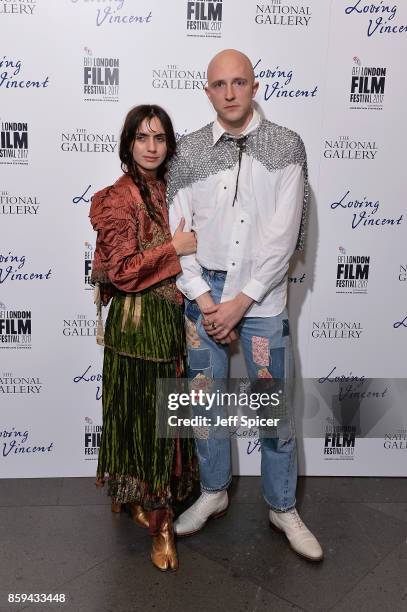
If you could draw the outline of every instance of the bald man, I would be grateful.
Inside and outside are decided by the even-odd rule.
[[[292,373],[292,351],[287,310],[287,277],[290,258],[295,250],[303,247],[305,217],[308,193],[306,155],[302,140],[296,133],[261,118],[253,106],[253,99],[258,89],[251,62],[242,52],[225,49],[209,62],[206,93],[216,112],[215,121],[181,139],[168,181],[168,194],[171,227],[174,231],[183,216],[186,222],[185,229],[197,232],[197,254],[180,257],[182,272],[176,281],[185,298],[185,317],[188,351],[188,378],[199,383],[228,377],[229,344],[239,336],[250,379],[280,379],[288,388]],[[261,437],[261,471],[263,495],[269,507],[270,524],[285,533],[293,550],[309,560],[322,560],[323,553],[319,543],[301,520],[295,508],[295,496],[297,480],[297,453],[292,413],[284,411],[273,437]],[[228,507],[227,489],[231,481],[230,439],[213,435],[210,427],[206,437],[196,439],[201,478],[201,497],[174,523],[177,535],[190,535],[202,529],[208,519],[223,515]]]

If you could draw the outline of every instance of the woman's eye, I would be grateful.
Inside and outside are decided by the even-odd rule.
[[[143,141],[145,140],[145,136],[143,135],[138,134],[137,136],[136,134],[136,140],[139,141]]]

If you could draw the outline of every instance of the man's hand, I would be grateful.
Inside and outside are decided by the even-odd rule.
[[[207,334],[211,336],[216,342],[229,343],[235,338],[230,339],[230,335],[245,313],[253,302],[251,298],[240,292],[234,299],[218,304],[202,308],[202,312],[204,316],[203,323],[204,328]]]

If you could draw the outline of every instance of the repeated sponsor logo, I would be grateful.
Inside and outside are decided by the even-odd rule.
[[[0,349],[31,349],[32,327],[32,313],[30,309],[16,308],[7,308],[5,304],[0,303]]]
[[[375,160],[379,149],[375,141],[371,140],[359,139],[345,135],[337,137],[324,139],[324,149],[323,154],[326,159],[364,160]]]
[[[300,27],[300,28],[309,26],[312,15],[311,7],[305,3],[299,2],[288,2],[285,0],[272,0],[267,3],[256,3],[255,15],[254,20],[256,24],[263,25]]]
[[[289,286],[298,286],[304,284],[305,286],[306,273],[304,273],[300,275],[296,275],[288,276],[288,282]]]
[[[93,420],[89,417],[85,417],[84,434],[84,456],[85,460],[97,460],[101,441],[102,429],[102,425],[98,424],[95,424]]]
[[[94,14],[96,27],[111,26],[131,26],[147,24],[151,23],[152,19],[152,11],[147,9],[142,12],[141,8],[138,14],[132,13],[134,4],[129,0],[71,0],[71,3],[79,7],[90,8]],[[103,2],[103,6],[99,5]]]
[[[94,248],[91,243],[85,241],[84,245],[85,249],[84,250],[84,286],[85,290],[93,290],[91,283],[91,278],[92,264],[94,256]]]
[[[120,59],[116,57],[95,57],[90,49],[85,48],[85,55],[83,59],[83,92],[85,101],[110,102],[118,102],[119,96]]]
[[[38,196],[30,195],[20,195],[12,194],[6,190],[0,191],[0,215],[35,216],[40,212],[40,204]]]
[[[112,134],[100,132],[88,132],[88,130],[84,128],[78,128],[73,132],[62,132],[61,137],[61,150],[65,152],[92,153],[114,153],[118,144],[116,136]]]
[[[73,383],[81,386],[81,387],[85,386],[90,387],[94,390],[95,395],[95,399],[98,401],[102,399],[102,375],[93,364],[88,364],[90,365],[80,368],[80,373],[73,378]]]
[[[0,426],[0,440],[1,458],[12,458],[16,455],[22,456],[20,455],[26,456],[28,460],[32,461],[35,455],[47,455],[55,450],[54,447],[54,442],[47,440],[45,443],[43,439],[38,440],[38,439],[33,440],[29,429],[20,428],[15,426]]]
[[[407,450],[407,428],[402,428],[394,432],[385,434],[383,444],[384,448],[388,450]]]
[[[207,77],[206,70],[176,65],[177,64],[168,64],[163,68],[157,68],[152,70],[152,87],[156,89],[190,90],[203,90],[207,81]]]
[[[364,330],[360,321],[352,320],[339,320],[333,317],[326,317],[326,319],[312,322],[311,335],[313,339],[332,340],[359,340]]]
[[[64,336],[71,337],[96,337],[97,321],[89,318],[84,314],[78,314],[75,318],[69,319],[64,319],[63,322],[62,332]]]
[[[356,426],[350,425],[339,425],[331,418],[327,418],[327,423],[325,429],[325,433],[323,454],[325,460],[354,460],[356,437]]]
[[[398,280],[401,282],[406,282],[407,280],[407,264],[400,264],[399,269]]]
[[[260,58],[253,66],[256,80],[260,82],[260,93],[265,101],[272,99],[276,99],[316,98],[318,91],[318,84],[305,85],[300,79],[305,75],[297,77],[293,68],[277,65],[269,65]]]
[[[78,205],[89,204],[91,199],[92,193],[92,186],[90,183],[83,192],[79,195],[74,196],[72,199],[72,203],[76,205]]]
[[[337,257],[336,278],[336,293],[357,294],[367,294],[367,290],[369,278],[370,266],[370,255],[350,255],[343,247],[339,247],[339,253]]]
[[[5,14],[10,15],[33,15],[37,6],[37,0],[0,0],[0,16]]]
[[[395,228],[401,225],[405,216],[401,214],[397,217],[383,217],[381,214],[381,205],[379,200],[365,196],[361,198],[353,196],[349,188],[335,201],[330,203],[330,208],[338,214],[347,214],[350,219],[351,228],[354,230],[377,229],[385,227]]]
[[[400,330],[407,328],[407,315],[405,316],[403,316],[396,320],[393,324],[393,328],[396,329],[402,329]]]
[[[187,12],[187,18],[186,22],[187,36],[194,37],[221,38],[222,34],[223,8],[223,0],[208,0],[190,1],[188,0],[186,4]]]
[[[0,252],[0,284],[16,281],[18,282],[33,281],[48,281],[51,277],[52,269],[38,271],[30,267],[29,271],[26,267],[28,260],[25,255],[13,254],[11,252],[5,253]]]
[[[407,24],[400,24],[397,20],[398,5],[394,3],[388,3],[381,0],[375,2],[371,2],[367,0],[352,0],[352,2],[346,6],[344,10],[346,15],[353,17],[358,17],[366,27],[366,35],[369,37],[386,34],[398,34],[407,32]]]
[[[37,395],[41,393],[43,389],[43,384],[38,376],[23,375],[16,375],[11,372],[3,372],[0,376],[0,395],[18,395],[22,394],[27,395]]]
[[[371,388],[371,379],[367,379],[364,375],[356,375],[351,371],[347,374],[337,372],[337,366],[332,366],[327,375],[323,376],[318,379],[318,383],[322,385],[332,385],[339,402],[346,400],[356,400],[360,401],[368,399],[372,400],[376,399],[380,400],[386,398],[388,394],[388,386],[382,386],[378,389]]]
[[[350,109],[355,110],[382,110],[384,101],[387,71],[387,67],[373,66],[363,66],[359,57],[353,57],[354,64],[351,71],[351,80],[349,94]]]
[[[29,150],[28,139],[28,124],[25,122],[1,121],[0,124],[0,164],[11,165],[28,165],[28,154]]]
[[[3,56],[0,60],[0,89],[7,90],[14,89],[43,89],[48,87],[49,83],[49,77],[42,75],[38,78],[39,75],[30,73],[29,78],[26,77],[24,73],[24,66],[22,60],[12,57]]]

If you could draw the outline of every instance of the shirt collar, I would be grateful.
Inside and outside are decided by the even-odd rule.
[[[249,123],[243,132],[235,137],[243,136],[247,135],[253,131],[259,126],[260,122],[260,116],[256,109],[253,109],[253,115]],[[213,145],[215,145],[226,131],[224,127],[220,124],[218,120],[216,119],[213,124],[212,130],[213,136]]]

